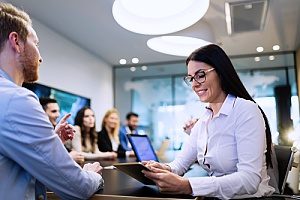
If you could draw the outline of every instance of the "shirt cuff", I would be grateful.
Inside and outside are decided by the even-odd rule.
[[[102,190],[104,187],[104,180],[101,175],[101,178],[99,182],[99,185],[97,190]]]

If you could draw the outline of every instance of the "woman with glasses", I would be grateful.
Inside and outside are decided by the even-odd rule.
[[[270,129],[266,116],[263,111],[255,102],[246,90],[239,78],[230,60],[224,51],[217,45],[212,44],[195,50],[187,59],[186,62],[188,74],[183,80],[190,85],[201,101],[209,104],[204,114],[195,124],[179,156],[172,162],[168,164],[164,164],[151,161],[143,163],[151,169],[151,171],[144,171],[144,175],[155,181],[161,192],[188,194],[195,196],[217,197],[223,199],[269,196],[274,192],[274,188],[269,185],[269,177],[267,173],[267,168],[272,167],[271,156],[271,147],[272,143]],[[185,173],[196,160],[204,170],[206,170],[209,176],[205,177],[195,177],[187,178],[179,176]]]

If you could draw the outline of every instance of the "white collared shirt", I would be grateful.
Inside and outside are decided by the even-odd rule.
[[[193,177],[189,179],[194,196],[199,196],[216,197],[224,199],[247,197],[257,197],[269,195],[274,192],[274,188],[268,185],[269,177],[267,174],[265,157],[266,143],[265,125],[263,117],[258,107],[254,102],[228,95],[225,100],[220,110],[216,115],[212,117],[212,111],[207,109],[202,118],[199,119],[192,130],[190,136],[186,142],[181,153],[173,162],[169,164],[173,172],[181,175],[186,172],[189,167],[197,159],[199,163],[208,173],[209,177]]]

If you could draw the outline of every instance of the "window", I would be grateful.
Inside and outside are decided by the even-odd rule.
[[[119,110],[123,118],[125,118],[126,113],[131,110],[140,114],[140,126],[151,138],[155,148],[158,148],[164,138],[170,138],[171,142],[170,149],[179,149],[184,141],[186,136],[182,128],[185,122],[192,118],[199,118],[205,109],[205,104],[201,102],[191,88],[185,85],[182,77],[186,74],[186,67],[183,60],[182,62],[163,64],[158,64],[147,66],[147,70],[142,70],[138,66],[136,71],[132,72],[129,68],[119,67],[115,67],[115,105]],[[276,104],[274,92],[274,87],[289,84],[291,87],[291,118],[296,126],[299,122],[299,107],[295,74],[294,57],[294,53],[284,53],[276,55],[273,61],[268,60],[268,55],[261,57],[260,62],[254,62],[255,55],[251,57],[247,57],[231,58],[233,64],[246,88],[256,101],[262,108],[268,117],[274,142],[276,143],[276,138],[278,137],[276,111]]]

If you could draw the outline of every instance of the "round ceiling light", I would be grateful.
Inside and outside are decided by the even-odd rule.
[[[162,0],[115,0],[112,9],[113,16],[117,23],[124,28],[130,31],[137,33],[149,35],[153,35],[166,34],[176,32],[184,29],[192,25],[202,18],[208,9],[209,5],[209,0]]]
[[[156,37],[148,40],[147,43],[148,47],[152,49],[153,50],[163,53],[171,55],[180,56],[185,56],[185,57],[189,55],[196,49],[206,45],[211,44],[211,42],[205,41],[206,40],[191,37],[179,36],[162,36],[160,37]]]

